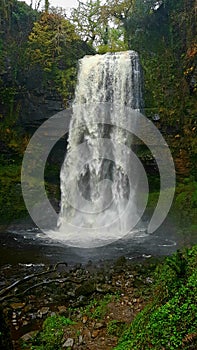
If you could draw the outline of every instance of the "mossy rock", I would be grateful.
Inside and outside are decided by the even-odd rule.
[[[82,296],[88,296],[92,294],[94,292],[96,288],[95,282],[93,279],[92,281],[88,281],[84,282],[81,286],[76,289],[75,294],[77,297]]]

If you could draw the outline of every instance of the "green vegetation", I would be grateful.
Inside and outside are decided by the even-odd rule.
[[[65,107],[67,107],[70,96],[74,94],[74,90],[76,81],[76,75],[77,71],[76,68],[78,59],[87,53],[94,52],[88,46],[81,42],[80,37],[76,34],[74,25],[73,25],[60,14],[47,13],[45,11],[41,16],[40,20],[34,23],[32,30],[28,38],[26,54],[30,64],[30,72],[32,73],[39,70],[43,78],[43,86],[46,90],[48,85],[53,83],[56,90],[62,97]]]
[[[144,96],[145,102],[144,111],[148,118],[152,119],[163,135],[170,147],[175,163],[178,184],[174,208],[181,220],[195,229],[196,203],[196,164],[197,140],[196,136],[197,94],[197,59],[196,0],[178,0],[174,3],[170,0],[155,1],[131,0],[112,0],[104,2],[100,0],[89,0],[85,2],[78,1],[78,7],[69,13],[50,7],[50,1],[46,1],[44,11],[39,10],[39,6],[34,9],[23,2],[15,0],[1,1],[0,8],[0,127],[1,168],[6,168],[1,171],[1,222],[6,222],[25,214],[19,188],[19,169],[22,157],[32,132],[26,126],[26,119],[33,100],[35,105],[45,105],[49,95],[53,100],[60,99],[62,107],[68,107],[73,98],[75,89],[79,59],[88,54],[111,52],[131,49],[139,52],[144,74]],[[151,173],[149,206],[153,206],[156,201],[159,184],[158,174]],[[50,198],[55,197],[60,198],[58,180],[55,185],[51,180],[46,168],[46,188]],[[154,160],[148,149],[141,147],[138,155],[144,164],[149,164]],[[185,182],[184,178],[190,178],[190,184]],[[17,175],[12,171],[16,165]],[[50,108],[46,118],[50,116]],[[10,169],[9,176],[5,175]]]
[[[44,349],[51,350],[58,350],[62,348],[63,342],[68,335],[72,334],[72,338],[77,342],[79,336],[83,334],[84,327],[89,329],[97,323],[105,333],[105,337],[118,337],[118,344],[113,350],[146,350],[151,349],[182,350],[196,349],[197,343],[197,244],[189,249],[179,250],[171,256],[155,264],[143,265],[138,269],[142,280],[139,285],[137,278],[134,281],[138,296],[142,293],[145,306],[141,312],[136,312],[133,322],[129,324],[114,318],[110,310],[109,303],[113,304],[114,309],[122,304],[122,296],[117,294],[107,294],[103,296],[94,294],[94,298],[90,302],[86,299],[87,304],[83,306],[68,309],[69,318],[57,315],[47,317],[42,326],[42,330],[37,332],[27,343],[23,343],[23,349],[40,350]],[[151,277],[151,283],[147,284],[143,282],[147,276]],[[146,299],[146,292],[149,297]],[[139,265],[135,265],[134,269]]]
[[[64,333],[65,328],[68,326],[74,325],[76,323],[74,322],[68,318],[67,318],[63,316],[55,315],[47,318],[44,322],[42,331],[38,333],[37,334],[32,341],[31,350],[58,350],[62,349],[62,340]],[[29,349],[29,345],[23,343],[22,346],[23,349]]]
[[[178,251],[171,258],[166,258],[165,262],[157,267],[154,278],[155,282],[153,288],[153,297],[143,311],[137,315],[130,327],[121,337],[119,344],[115,349],[118,350],[147,350],[151,348],[171,350],[178,349],[195,349],[197,345],[197,255],[197,246],[182,252]]]
[[[197,183],[194,179],[194,177],[186,178],[181,182],[177,183],[176,189],[175,196],[170,213],[171,217],[176,220],[177,226],[181,228],[181,230],[186,232],[187,235],[189,231],[190,232],[196,232],[197,224]],[[154,179],[150,178],[152,190],[149,194],[148,203],[147,207],[148,211],[153,211],[158,201],[159,197],[158,180],[158,178]],[[153,189],[153,185],[157,189],[155,192]],[[168,190],[167,188],[166,193],[167,197]]]
[[[5,224],[15,219],[22,217],[27,214],[26,208],[23,200],[21,188],[20,184],[21,162],[12,160],[12,162],[6,162],[5,160],[0,162],[0,223]]]
[[[197,225],[197,176],[196,167],[197,145],[196,131],[197,99],[197,47],[196,0],[146,0],[118,0],[102,1],[98,0],[78,1],[78,8],[68,13],[50,7],[50,1],[45,0],[45,10],[34,9],[23,2],[15,0],[0,1],[0,147],[1,151],[0,162],[0,223],[6,224],[27,214],[22,196],[20,177],[22,157],[32,132],[26,126],[30,108],[47,104],[48,96],[52,97],[52,103],[57,98],[65,108],[69,106],[74,96],[79,59],[88,54],[111,52],[131,49],[139,52],[144,75],[144,112],[155,124],[164,136],[171,150],[174,159],[177,175],[177,183],[176,194],[171,213],[177,220],[186,234],[196,233]],[[128,329],[124,331],[125,325],[113,319],[107,323],[107,334],[121,336],[116,350],[147,350],[152,348],[156,350],[197,349],[197,246],[182,252],[178,252],[157,267],[154,277],[152,296],[144,310],[138,314]],[[73,321],[62,316],[54,315],[44,321],[42,330],[32,339],[31,350],[57,350],[62,348],[62,341],[65,328],[74,325]],[[93,300],[79,311],[94,320],[100,320],[106,316],[107,306],[116,296],[107,295],[102,298]],[[50,199],[60,199],[59,182],[59,165],[51,163],[46,166],[45,176],[46,190]],[[159,185],[158,173],[153,171],[149,175],[151,192],[149,197],[148,209],[154,209],[158,199]],[[148,149],[142,146],[138,155],[145,165],[152,162],[153,157]],[[29,349],[28,345],[23,344],[23,349]],[[32,100],[37,102],[32,106]],[[50,117],[50,110],[46,117]]]
[[[109,321],[109,323],[107,325],[107,334],[116,336],[120,337],[125,329],[126,328],[126,324],[122,322],[115,320],[111,320],[113,321]]]
[[[44,105],[48,95],[53,95],[59,98],[64,106],[68,106],[69,102],[73,97],[76,79],[78,60],[86,54],[94,53],[94,49],[84,42],[76,32],[74,25],[69,22],[60,11],[54,12],[49,11],[49,2],[45,7],[46,11],[42,12],[33,9],[24,2],[13,0],[7,2],[3,1],[0,5],[0,16],[1,20],[0,25],[0,128],[1,150],[3,154],[7,154],[11,157],[14,152],[22,155],[30,138],[24,125],[26,116],[29,112],[28,109],[31,104],[31,99],[44,94],[42,101]]]
[[[138,0],[111,0],[104,3],[99,0],[95,1],[88,0],[85,4],[79,2],[79,7],[72,12],[70,19],[76,26],[77,32],[101,53],[130,49],[139,52],[144,74],[144,82],[145,112],[148,117],[154,120],[158,118],[155,122],[167,141],[173,154],[178,175],[183,177],[192,174],[196,176],[196,170],[195,163],[197,148],[196,138],[197,90],[197,48],[196,1],[178,0],[174,3],[170,0],[157,1],[153,0],[146,1]]]
[[[94,319],[100,319],[104,317],[107,311],[107,305],[112,301],[117,298],[119,297],[109,294],[108,294],[103,297],[103,298],[99,300],[97,299],[93,299],[85,308],[82,312],[83,312],[83,314],[88,316]]]
[[[185,178],[187,179],[184,179],[183,183],[178,184],[176,191],[175,208],[177,216],[180,222],[184,227],[188,227],[190,225],[197,225],[197,182],[193,180],[195,179],[189,178]]]

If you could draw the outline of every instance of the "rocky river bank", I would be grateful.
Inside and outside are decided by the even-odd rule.
[[[0,330],[3,335],[1,349],[45,349],[47,339],[43,340],[43,334],[42,327],[45,322],[52,322],[52,327],[49,335],[51,346],[46,349],[56,349],[57,343],[53,345],[53,333],[57,334],[57,329],[61,328],[62,332],[59,341],[62,349],[103,349],[107,350],[115,347],[122,332],[131,322],[137,313],[141,311],[151,296],[151,286],[153,282],[153,272],[156,263],[156,259],[142,259],[134,262],[120,256],[115,262],[108,261],[95,264],[90,261],[84,266],[80,264],[70,267],[64,262],[53,265],[31,264],[6,265],[1,268],[1,287],[0,296],[3,314],[9,328]],[[41,341],[44,347],[36,346]]]

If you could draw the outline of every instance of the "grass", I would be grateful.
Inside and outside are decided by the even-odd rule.
[[[118,294],[114,295],[110,294],[106,294],[103,298],[99,300],[97,299],[93,299],[82,311],[84,315],[88,316],[94,319],[100,319],[104,317],[107,311],[107,305],[111,302],[115,300],[118,300],[119,296]]]
[[[49,317],[44,321],[42,331],[37,334],[36,335],[32,340],[32,345],[31,345],[24,343],[22,345],[22,349],[41,350],[58,350],[62,349],[62,342],[64,333],[64,329],[68,326],[71,326],[75,324],[72,320],[63,316],[58,315],[54,315]]]
[[[170,258],[166,258],[165,262],[156,269],[155,276],[155,283],[153,291],[154,298],[145,308],[141,313],[139,313],[127,331],[123,333],[118,345],[114,350],[147,350],[152,348],[156,350],[194,349],[197,349],[197,245],[191,249],[176,253]]]

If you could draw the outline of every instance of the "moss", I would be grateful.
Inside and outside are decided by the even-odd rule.
[[[43,324],[42,330],[32,339],[32,346],[23,342],[21,345],[23,349],[27,349],[46,350],[57,350],[62,349],[62,343],[65,329],[67,326],[71,326],[75,324],[76,323],[71,320],[63,316],[57,315],[47,317]]]
[[[181,224],[188,227],[188,225],[195,226],[197,225],[197,182],[192,178],[186,178],[183,183],[178,184],[176,190],[176,197],[174,205],[176,215],[178,218]]]
[[[27,216],[28,214],[23,198],[21,186],[21,167],[22,159],[16,156],[16,159],[5,159],[5,157],[0,159],[0,224],[8,224],[14,220],[22,218]],[[59,174],[57,166],[52,166],[46,170],[45,187],[46,191],[50,200],[59,202],[60,198],[59,178]]]
[[[3,224],[8,223],[15,219],[23,217],[27,215],[27,211],[23,200],[21,187],[20,180],[21,166],[19,160],[18,162],[12,161],[12,163],[2,163],[1,161],[0,168],[0,223]]]
[[[170,258],[166,258],[165,262],[157,268],[155,274],[153,292],[154,298],[146,307],[135,319],[128,330],[124,333],[120,340],[119,345],[114,349],[119,350],[138,350],[154,348],[155,350],[165,348],[166,350],[183,349],[188,349],[191,344],[194,349],[197,344],[197,301],[196,297],[197,289],[197,246],[194,246],[192,249],[181,252],[179,251]]]

